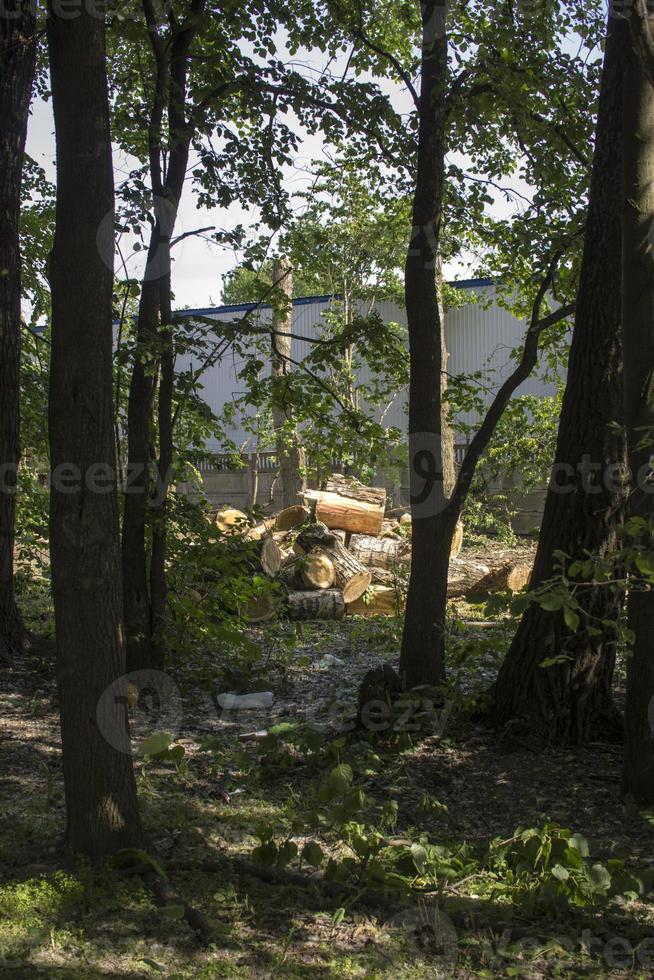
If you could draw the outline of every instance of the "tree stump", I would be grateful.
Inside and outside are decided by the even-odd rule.
[[[364,676],[359,689],[358,699],[357,722],[358,726],[378,732],[392,728],[392,710],[394,701],[402,694],[402,685],[399,677],[395,670],[386,663],[381,666],[371,669]]]

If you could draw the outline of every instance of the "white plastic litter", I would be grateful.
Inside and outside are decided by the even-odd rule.
[[[255,692],[247,694],[239,695],[231,693],[223,693],[218,695],[216,701],[223,710],[236,710],[265,709],[271,707],[273,700],[273,696],[272,692]]]
[[[327,654],[321,658],[316,665],[318,669],[326,669],[326,668],[343,664],[343,660],[331,654]]]

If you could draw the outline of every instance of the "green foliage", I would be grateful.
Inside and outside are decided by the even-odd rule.
[[[512,605],[513,613],[520,614],[532,601],[554,615],[561,615],[566,630],[573,633],[582,630],[590,636],[601,636],[628,655],[634,641],[634,633],[630,628],[623,613],[612,619],[600,618],[593,614],[593,604],[588,602],[588,596],[600,589],[606,590],[620,600],[627,590],[638,591],[650,591],[654,581],[654,520],[634,517],[627,520],[624,526],[617,529],[618,546],[608,553],[598,554],[587,551],[576,558],[559,551],[554,554],[554,575],[535,590],[516,597]],[[565,653],[550,657],[546,654],[541,662],[541,667],[549,667],[566,661]]]
[[[257,268],[244,264],[237,266],[223,277],[223,286],[221,294],[221,304],[228,305],[269,301],[272,297],[272,260],[267,259]],[[293,268],[293,296],[298,298],[306,296],[332,294],[332,283],[328,280],[318,280],[315,276],[305,277],[301,268]]]
[[[499,421],[489,445],[477,469],[465,507],[463,519],[467,529],[479,533],[492,533],[508,544],[516,542],[511,523],[518,510],[521,497],[534,490],[546,488],[555,453],[562,392],[553,397],[521,396],[511,401]]]
[[[166,632],[171,662],[177,666],[184,686],[208,686],[212,690],[226,689],[236,691],[247,689],[261,677],[265,676],[266,658],[260,646],[244,632],[246,611],[249,604],[267,593],[274,599],[280,598],[279,585],[255,570],[258,566],[255,542],[247,541],[241,534],[224,534],[209,520],[205,508],[185,496],[173,494],[170,499],[170,555],[168,619]]]
[[[613,858],[605,865],[591,860],[588,843],[582,834],[571,832],[554,824],[547,824],[540,828],[519,829],[511,839],[503,841],[496,840],[491,843],[489,853],[489,869],[499,882],[490,888],[491,897],[505,895],[527,911],[557,911],[568,906],[589,907],[605,905],[611,896],[619,894],[635,897],[644,892],[644,883],[626,872],[622,861]]]

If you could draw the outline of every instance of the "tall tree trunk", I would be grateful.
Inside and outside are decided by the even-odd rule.
[[[554,279],[560,254],[555,252],[536,292],[521,357],[509,377],[501,384],[460,465],[451,494],[447,494],[444,449],[448,438],[443,432],[443,339],[437,289],[437,268],[444,175],[444,116],[447,75],[446,1],[422,3],[423,47],[418,136],[418,160],[413,208],[413,228],[405,270],[405,290],[410,352],[409,421],[409,463],[412,521],[412,559],[400,663],[401,674],[406,687],[438,684],[444,679],[444,651],[448,565],[454,531],[469,492],[476,468],[511,397],[537,365],[540,337],[546,329],[569,316],[575,305],[567,305],[541,318],[541,310]]]
[[[652,434],[654,430],[654,265],[652,254],[654,235],[654,73],[650,61],[649,80],[637,54],[632,50],[629,57],[624,89],[623,244],[623,291],[622,330],[625,406],[631,486],[628,514],[652,522],[654,518],[654,498],[652,482]],[[654,802],[654,617],[654,590],[633,587],[628,596],[628,622],[635,635],[634,647],[628,660],[624,763],[622,786],[624,792],[643,804]],[[638,47],[644,29],[652,24],[634,22],[634,42]],[[650,549],[654,548],[650,523],[648,542]]]
[[[450,541],[453,531],[452,514],[445,510],[441,433],[442,419],[442,348],[436,270],[440,234],[444,177],[444,103],[447,80],[446,0],[431,0],[421,4],[422,29],[422,60],[416,181],[412,214],[413,227],[405,267],[405,293],[410,352],[409,419],[409,470],[412,519],[412,559],[399,671],[407,688],[422,684],[437,684],[444,679],[444,631],[449,551],[438,545],[446,538]]]
[[[142,842],[124,699],[105,696],[125,671],[122,625],[121,585],[112,385],[112,287],[113,222],[103,220],[113,213],[114,199],[103,20],[81,8],[73,19],[61,19],[51,8],[48,29],[53,104],[56,133],[57,189],[55,236],[51,258],[52,327],[49,426],[52,465],[50,527],[52,576],[57,640],[57,665],[67,817],[67,842],[70,848],[95,857]],[[96,236],[103,227],[108,240],[99,244]]]
[[[551,486],[548,493],[531,583],[533,589],[554,576],[557,550],[575,559],[583,559],[587,552],[603,556],[615,549],[617,532],[622,520],[625,495],[619,479],[615,479],[615,466],[626,462],[624,436],[614,425],[623,419],[620,329],[621,319],[621,186],[622,154],[621,135],[624,70],[629,38],[627,22],[611,18],[608,23],[586,231],[575,320]],[[497,723],[521,723],[556,742],[585,742],[590,738],[620,731],[620,720],[611,698],[617,633],[607,624],[617,622],[623,598],[610,587],[595,586],[578,593],[584,615],[576,633],[566,627],[561,613],[548,612],[534,602],[526,611],[500,671],[494,691]],[[547,669],[539,665],[545,658],[562,658]],[[595,477],[586,464],[594,464]]]
[[[282,506],[287,507],[298,503],[302,491],[306,489],[305,466],[305,455],[293,422],[293,416],[286,390],[286,378],[291,373],[293,273],[290,263],[286,257],[278,257],[273,260],[272,276],[273,284],[277,284],[272,324],[272,372],[274,384],[272,413],[276,439],[276,450],[282,489]]]
[[[162,371],[164,414],[172,408],[173,375],[170,321],[170,248],[185,179],[193,127],[186,117],[189,49],[198,29],[204,8],[204,0],[191,0],[187,9],[187,18],[178,24],[167,44],[159,33],[160,25],[150,0],[143,0],[144,11],[156,67],[155,90],[149,125],[149,158],[155,217],[150,239],[146,268],[142,284],[137,327],[137,347],[128,400],[128,484],[125,497],[122,544],[123,584],[128,668],[163,668],[164,647],[161,629],[165,607],[165,534],[167,485],[161,500],[155,506],[152,522],[156,526],[155,567],[148,570],[147,530],[152,478],[157,470],[161,480],[161,461],[155,462],[152,440],[153,415],[160,367]],[[172,422],[164,420],[163,455],[172,458]],[[166,112],[170,144],[165,175],[163,170],[164,120]],[[160,334],[161,317],[168,321]],[[154,583],[154,601],[151,590]]]
[[[35,8],[29,0],[9,0],[0,19],[0,400],[0,659],[9,659],[24,647],[25,635],[15,599],[14,584],[14,554],[17,476],[20,457],[20,371],[21,275],[19,233],[21,183],[28,114],[35,68],[36,34]]]
[[[153,661],[150,645],[152,627],[148,578],[146,527],[153,461],[152,456],[151,431],[158,376],[157,346],[159,319],[159,285],[157,281],[145,280],[142,284],[137,325],[137,347],[128,396],[127,478],[125,491],[122,538],[122,560],[124,607],[128,666],[130,670],[161,666]],[[152,233],[148,253],[148,266],[155,263],[159,248],[159,234],[156,225]]]

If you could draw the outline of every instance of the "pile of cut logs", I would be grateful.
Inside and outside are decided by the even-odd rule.
[[[330,620],[342,618],[345,614],[372,615],[393,615],[402,609],[411,556],[411,515],[386,511],[386,489],[366,486],[354,478],[334,474],[327,480],[323,490],[308,490],[304,495],[305,504],[289,507],[253,526],[242,511],[225,507],[211,516],[223,533],[238,533],[255,543],[259,562],[266,575],[282,582],[288,618],[292,620]],[[452,547],[448,580],[448,596],[454,598],[469,594],[504,590],[519,591],[527,584],[531,570],[530,563],[513,561],[505,553],[482,561],[460,556],[464,527],[458,523]],[[275,603],[266,593],[245,611],[249,622],[261,622],[275,617]]]

